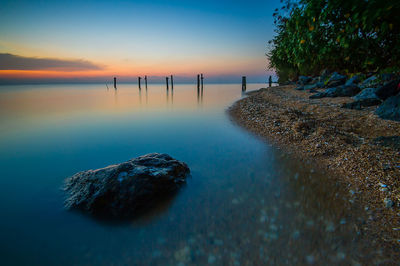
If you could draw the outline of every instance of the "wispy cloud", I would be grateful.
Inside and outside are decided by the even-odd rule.
[[[7,53],[0,53],[0,70],[43,70],[66,71],[72,71],[95,70],[99,70],[103,69],[103,67],[89,61],[80,59],[67,59],[47,58],[25,57],[11,54]]]

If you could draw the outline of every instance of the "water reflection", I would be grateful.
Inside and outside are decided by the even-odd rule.
[[[197,91],[197,100],[198,106],[202,106],[203,102],[203,84],[201,87],[201,90],[198,86]]]
[[[0,187],[0,207],[2,211],[0,252],[4,264],[70,264],[200,265],[211,263],[222,265],[317,264],[377,264],[386,252],[362,232],[362,221],[366,219],[364,212],[352,206],[350,201],[357,202],[356,194],[349,193],[345,187],[311,165],[307,165],[270,147],[252,135],[232,124],[226,116],[225,109],[241,96],[241,84],[225,85],[207,84],[207,93],[193,85],[175,85],[173,91],[166,91],[165,84],[151,85],[145,93],[147,106],[141,105],[143,93],[133,84],[119,84],[118,90],[104,90],[104,84],[84,85],[2,86],[0,90],[0,165],[2,172]],[[64,196],[59,189],[64,178],[82,170],[94,169],[121,162],[149,152],[165,152],[189,164],[192,175],[185,188],[172,198],[141,219],[113,226],[62,210]],[[261,87],[263,84],[247,84],[247,91]]]

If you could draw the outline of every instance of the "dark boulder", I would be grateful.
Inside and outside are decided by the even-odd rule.
[[[382,101],[378,99],[370,98],[366,98],[368,99],[363,99],[355,101],[350,103],[346,103],[342,105],[342,108],[353,109],[360,110],[364,107],[375,106],[381,104]]]
[[[152,153],[132,159],[123,163],[106,167],[101,169],[82,171],[66,179],[65,184],[65,189],[67,196],[65,203],[66,209],[77,209],[98,216],[110,218],[124,218],[133,217],[157,203],[162,199],[173,194],[185,183],[186,178],[190,171],[188,167],[185,163],[178,161],[166,154]]]
[[[376,94],[377,88],[366,88],[352,98],[356,100],[356,101],[360,100],[369,99],[379,99],[379,98]]]
[[[330,77],[327,82],[326,85],[326,87],[330,88],[332,87],[336,87],[345,84],[346,80],[346,76],[340,74],[336,72],[334,72]]]
[[[375,93],[380,99],[385,100],[388,98],[397,94],[400,92],[400,81],[398,78],[397,80],[393,80],[386,83],[382,86],[377,89]]]
[[[376,114],[380,117],[384,119],[388,119],[398,121],[400,121],[400,94],[396,94],[398,95],[390,97],[380,105],[376,111]]]
[[[306,85],[304,86],[304,90],[310,90],[314,89],[323,88],[324,86],[325,85],[321,82],[315,82],[317,83]]]
[[[377,76],[376,75],[372,75],[374,76],[371,76],[363,81],[360,85],[361,88],[374,87],[375,87],[379,84],[379,80]]]
[[[299,84],[301,85],[305,85],[309,83],[312,79],[311,77],[303,76],[299,76]]]
[[[360,88],[356,85],[352,84],[353,85],[344,85],[332,88],[330,88],[323,92],[320,92],[309,97],[311,99],[315,99],[327,97],[350,97],[355,95],[359,93],[360,92]]]
[[[360,77],[359,75],[355,75],[349,79],[345,82],[345,86],[346,85],[358,84],[360,81]]]
[[[381,79],[383,82],[387,82],[395,78],[395,75],[392,73],[385,73],[381,74]]]

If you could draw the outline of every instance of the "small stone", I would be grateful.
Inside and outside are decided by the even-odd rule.
[[[313,255],[310,255],[306,256],[306,262],[309,264],[313,264],[315,261],[315,259]]]
[[[385,198],[384,201],[385,207],[388,208],[392,208],[394,205],[393,201],[389,198]]]
[[[222,246],[223,245],[223,241],[219,239],[215,239],[214,242],[214,244],[218,246]]]
[[[329,222],[326,226],[326,231],[329,232],[334,232],[335,228],[333,223],[331,222]]]
[[[346,254],[342,252],[338,252],[337,254],[337,258],[340,260],[341,260],[345,259],[346,255]]]
[[[157,239],[157,243],[160,245],[165,244],[166,243],[166,239],[161,237]]]
[[[298,239],[300,236],[300,231],[296,230],[295,230],[292,235],[293,240],[294,239]]]
[[[314,225],[314,221],[312,220],[308,220],[306,223],[306,224],[308,227],[312,227]]]
[[[163,253],[159,250],[155,250],[152,252],[152,256],[155,258],[160,257],[162,254]]]
[[[216,257],[212,254],[211,253],[208,257],[208,264],[212,264],[216,261]]]

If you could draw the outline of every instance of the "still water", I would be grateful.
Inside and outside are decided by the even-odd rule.
[[[364,215],[349,204],[353,199],[347,190],[310,165],[300,163],[237,126],[228,117],[226,110],[233,102],[242,97],[240,84],[218,85],[205,85],[203,92],[197,93],[196,85],[175,85],[173,92],[162,85],[149,85],[148,89],[139,91],[136,84],[121,84],[116,91],[101,84],[79,85],[63,85],[0,86],[0,229],[1,241],[0,254],[3,265],[94,265],[196,265],[209,264],[222,265],[299,264],[352,264],[381,262],[381,251],[359,232]],[[189,164],[191,176],[178,195],[144,217],[123,223],[113,223],[95,220],[90,217],[63,209],[64,194],[60,189],[65,178],[79,171],[99,168],[124,161],[151,152],[166,153]],[[249,84],[249,90],[259,89],[263,84]]]

